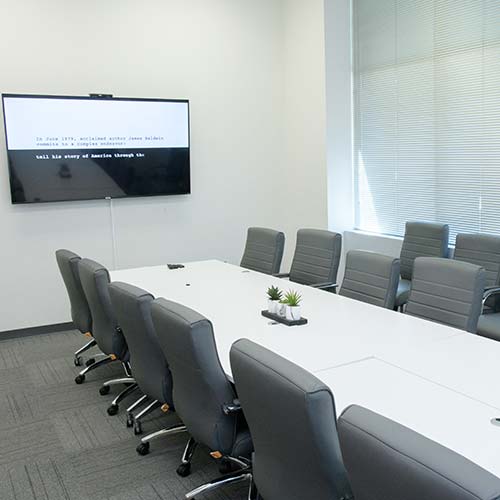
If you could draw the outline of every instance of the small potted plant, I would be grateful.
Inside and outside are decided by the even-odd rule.
[[[275,286],[270,286],[267,291],[268,299],[268,312],[274,314],[278,314],[278,309],[279,303],[282,298],[283,294],[279,288]]]
[[[284,298],[286,302],[286,319],[290,321],[296,321],[301,319],[301,306],[300,306],[302,298],[298,292],[290,290],[286,293]]]
[[[279,302],[277,306],[277,314],[282,317],[286,317],[286,310],[288,305],[286,297],[283,297]]]

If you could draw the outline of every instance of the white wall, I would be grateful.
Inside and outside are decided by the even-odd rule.
[[[351,230],[354,225],[353,187],[352,164],[352,94],[351,83],[352,79],[351,62],[351,0],[325,0],[325,40],[326,74],[327,144],[328,185],[328,207],[329,227],[333,230],[341,232],[345,230]]]
[[[395,257],[399,257],[401,250],[403,239],[400,237],[373,234],[357,231],[346,231],[344,234],[345,249],[352,249],[367,250]]]
[[[287,197],[282,213],[282,227],[287,233],[287,249],[284,262],[287,267],[293,256],[297,229],[303,227],[328,228],[327,195],[326,144],[326,117],[324,4],[323,0],[284,0],[285,7],[284,70],[284,142],[281,187]]]
[[[124,96],[183,98],[191,99],[192,196],[114,200],[117,258],[117,268],[210,258],[239,262],[247,226],[254,225],[282,228],[288,233],[288,261],[296,229],[301,226],[326,227],[326,170],[324,160],[324,64],[322,0],[120,0],[73,2],[62,0],[3,0],[0,4],[1,29],[0,90],[6,92],[84,95],[94,91]],[[0,331],[69,320],[67,299],[54,260],[54,250],[64,246],[113,268],[109,203],[102,201],[63,203],[29,206],[11,206],[4,141],[0,136],[0,212],[1,244]]]

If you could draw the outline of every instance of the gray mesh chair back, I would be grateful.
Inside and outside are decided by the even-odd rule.
[[[112,354],[118,358],[123,360],[127,353],[127,347],[123,335],[117,329],[117,321],[111,303],[108,286],[110,281],[108,270],[100,264],[89,259],[82,259],[79,264],[79,269],[82,286],[92,315],[92,334],[102,352],[109,355]]]
[[[71,251],[63,249],[56,250],[56,260],[70,300],[71,314],[72,320],[76,328],[82,333],[87,333],[91,332],[92,326],[92,319],[87,301],[81,284],[78,267],[81,257]]]
[[[408,280],[412,280],[413,266],[414,262],[417,257],[448,257],[449,231],[449,226],[445,224],[441,224],[421,222],[407,222],[405,232],[400,258],[401,272],[401,278]]]
[[[292,263],[290,270],[290,281],[302,284],[309,285],[332,283],[336,282],[341,253],[342,241],[342,237],[340,234],[324,230],[310,229],[300,229],[297,233],[297,239],[294,257]]]
[[[486,279],[486,273],[483,268],[469,263],[447,259],[420,257],[415,260],[413,278],[409,298],[405,312],[407,314],[431,320],[471,332],[476,332],[478,318],[481,313],[482,301]]]
[[[275,274],[279,273],[284,249],[285,237],[284,233],[265,228],[252,227],[248,229],[246,244],[240,266],[245,268],[267,274]]]
[[[352,250],[347,253],[345,271],[343,282],[339,294],[348,297],[382,307],[386,308],[393,309],[395,304],[396,292],[398,286],[400,270],[400,264],[399,259],[392,257],[372,252],[357,250]]]
[[[486,287],[492,287],[500,284],[500,237],[483,234],[458,234],[456,240],[454,258],[456,260],[467,262],[478,265],[484,268],[486,272]]]
[[[168,360],[173,379],[173,401],[178,415],[195,441],[204,444],[213,451],[218,451],[223,455],[231,455],[237,430],[238,419],[237,415],[225,415],[222,406],[231,404],[236,397],[234,391],[221,366],[218,356],[211,322],[205,317],[182,305],[161,298],[154,301],[152,307],[152,318],[160,345]]]
[[[109,285],[109,290],[112,306],[120,328],[125,338],[129,350],[130,362],[133,376],[141,391],[146,395],[154,399],[172,406],[172,379],[166,358],[161,349],[153,324],[151,314],[151,308],[154,297],[149,293],[141,289],[125,283],[114,282]]]
[[[397,423],[373,412],[358,406],[351,406],[344,411],[338,422],[338,429],[344,461],[356,500],[500,500],[500,479],[460,455]]]
[[[230,354],[232,371],[239,399],[249,426],[254,444],[253,469],[254,480],[260,495],[267,500],[345,500],[353,498],[343,463],[336,427],[336,414],[333,394],[320,380],[296,365],[249,340],[243,339],[233,343]]]

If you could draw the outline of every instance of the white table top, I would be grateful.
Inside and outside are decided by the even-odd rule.
[[[499,458],[500,440],[500,427],[492,426],[490,420],[497,415],[492,408],[446,388],[411,374],[377,359],[370,359],[362,362],[327,370],[317,376],[333,390],[338,415],[349,405],[358,404],[398,422],[462,455],[494,474],[500,477],[500,462]]]
[[[229,351],[233,342],[242,337],[250,339],[278,353],[314,373],[325,369],[372,356],[402,352],[411,352],[416,348],[442,339],[463,335],[463,331],[411,317],[323,291],[300,285],[218,261],[189,262],[184,269],[169,270],[167,266],[159,266],[117,271],[111,273],[112,280],[126,282],[147,290],[157,297],[162,297],[181,303],[198,311],[213,322],[220,360],[226,372],[230,375]],[[284,289],[292,288],[299,291],[303,298],[302,314],[309,319],[309,324],[299,327],[270,324],[270,320],[261,316],[260,311],[267,307],[266,291],[270,285],[277,285]]]
[[[500,394],[496,382],[500,356],[500,344],[459,330],[269,276],[217,261],[187,263],[185,269],[169,270],[166,265],[111,272],[111,280],[126,282],[147,290],[157,297],[162,297],[181,303],[198,311],[212,321],[220,360],[226,373],[231,376],[229,353],[232,343],[242,337],[250,339],[296,363],[325,381],[333,389],[339,410],[353,403],[358,403],[397,421],[454,450],[500,476],[500,427],[494,427],[489,421],[500,414]],[[302,314],[310,320],[306,326],[294,327],[273,324],[259,313],[267,307],[266,290],[271,285],[298,290],[303,296]]]
[[[500,418],[500,389],[498,385],[500,378],[500,342],[470,334],[440,340],[433,344],[431,349],[427,349],[423,346],[419,346],[411,353],[403,351],[386,353],[381,358],[391,363],[425,379],[431,380],[448,388],[489,405],[497,410],[498,415]]]

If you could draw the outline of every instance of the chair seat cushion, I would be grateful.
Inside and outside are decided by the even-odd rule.
[[[484,314],[479,317],[478,325],[477,330],[478,335],[489,338],[495,340],[500,341],[500,313],[494,313],[490,314]]]
[[[122,361],[129,361],[130,357],[127,344],[124,336],[122,332],[115,329],[112,335],[112,353],[117,356],[118,359]]]
[[[484,310],[489,313],[500,312],[500,295],[498,294],[494,294],[492,295],[486,299],[483,310]],[[492,288],[496,288],[496,285],[492,287],[487,287],[485,288],[485,292]]]
[[[411,285],[411,281],[404,279],[400,279],[397,290],[396,295],[396,300],[395,305],[398,307],[407,303],[409,295]]]
[[[249,430],[246,428],[241,430],[237,433],[233,448],[230,454],[234,457],[239,457],[250,458],[253,452],[253,445],[251,436]]]

